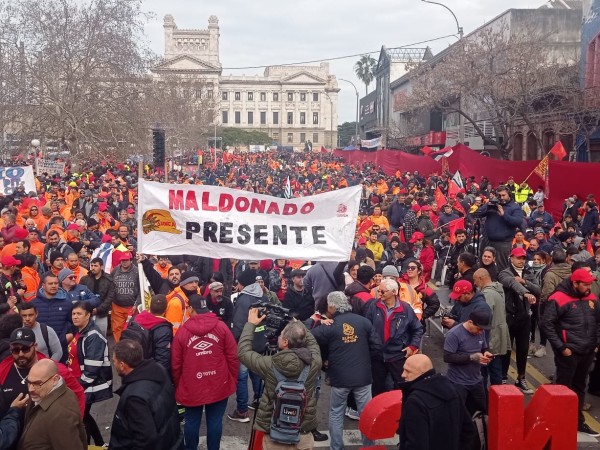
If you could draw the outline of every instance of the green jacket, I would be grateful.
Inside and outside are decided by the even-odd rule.
[[[284,376],[296,379],[304,368],[304,364],[294,350],[283,350],[272,356],[265,356],[251,350],[255,328],[255,324],[247,323],[244,327],[238,343],[238,357],[241,363],[260,376],[264,382],[265,386],[256,415],[254,429],[269,434],[273,409],[274,393],[277,382],[272,368],[273,364]],[[306,432],[317,428],[316,405],[315,391],[316,381],[320,371],[322,362],[319,347],[311,333],[307,329],[306,338],[307,349],[311,355],[311,365],[308,377],[305,383],[306,390],[309,397],[301,429]]]

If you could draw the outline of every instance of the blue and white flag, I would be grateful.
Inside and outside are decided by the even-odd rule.
[[[288,199],[292,198],[293,194],[292,190],[289,176],[288,175],[284,191],[285,198]]]

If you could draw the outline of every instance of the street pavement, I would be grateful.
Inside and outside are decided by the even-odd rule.
[[[423,352],[431,358],[437,371],[443,373],[447,370],[443,359],[443,336],[438,318],[430,322],[423,341]],[[251,423],[244,423],[234,422],[225,417],[221,450],[243,450],[247,449],[251,428]],[[547,351],[548,355],[542,358],[531,357],[528,362],[527,371],[527,380],[534,391],[539,385],[551,383],[554,371],[554,365],[551,351],[549,345]],[[92,413],[96,419],[100,428],[108,442],[113,414],[118,400],[116,395],[112,399],[93,406]],[[358,430],[358,422],[345,417],[344,426],[344,438],[346,450],[356,450],[360,448],[360,434]],[[329,387],[323,384],[318,405],[319,430],[328,434]],[[593,428],[600,431],[600,397],[588,395],[586,402],[590,403],[591,407],[585,414],[587,423]],[[598,449],[600,445],[597,439],[578,433],[578,449]],[[442,306],[449,306],[448,289],[443,287],[437,290]],[[390,449],[395,449],[398,441],[397,436],[379,443]],[[516,372],[513,360],[509,373],[510,382],[514,382]],[[235,395],[229,399],[227,411],[233,411],[235,407]],[[329,448],[329,441],[315,443],[317,448]],[[114,372],[115,382],[115,390],[120,384],[120,378]],[[205,425],[203,420],[201,431],[201,436],[206,436]],[[204,437],[200,444],[200,450],[206,450]],[[525,396],[524,402],[528,402],[531,396]]]

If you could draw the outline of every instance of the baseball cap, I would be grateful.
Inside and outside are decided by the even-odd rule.
[[[534,229],[534,234],[538,234],[540,233],[545,234],[545,232],[543,228],[542,228],[539,227]]]
[[[68,225],[66,229],[67,231],[71,231],[72,230],[81,232],[81,228],[76,224],[74,223],[72,223]]]
[[[577,269],[571,274],[570,279],[571,281],[576,282],[591,283],[597,280],[591,273],[584,269]]]
[[[525,249],[519,247],[513,249],[510,254],[511,257],[518,257],[516,258],[522,257],[526,257],[527,254]]]
[[[108,207],[107,203],[103,202],[98,204],[98,210],[101,212],[107,211]]]
[[[358,245],[362,245],[366,244],[366,239],[364,237],[360,237],[358,241]]]
[[[25,345],[29,347],[36,343],[35,335],[32,329],[25,327],[14,329],[10,336],[10,344],[18,344]]]
[[[473,292],[473,286],[471,282],[467,280],[458,280],[454,285],[451,293],[449,294],[449,298],[453,300],[457,300],[460,296],[464,294]]]
[[[469,315],[469,320],[473,321],[473,324],[480,328],[484,330],[490,330],[492,327],[492,315],[486,311],[482,310],[473,310]]]
[[[411,206],[412,211],[417,212],[419,212],[421,209],[421,207],[416,203]]]
[[[421,211],[423,212],[424,211],[431,211],[432,209],[429,205],[425,205],[421,207]]]
[[[20,264],[20,261],[15,258],[11,255],[6,255],[2,257],[0,261],[4,267],[11,267],[16,266]]]
[[[415,243],[417,240],[421,240],[424,239],[424,234],[420,232],[414,232],[409,242],[411,243]]]

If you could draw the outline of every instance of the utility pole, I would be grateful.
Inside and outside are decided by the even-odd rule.
[[[356,109],[355,130],[355,145],[358,145],[358,143],[360,139],[358,130],[359,124],[358,125],[359,113],[359,94],[357,89],[354,83],[348,80],[339,78],[340,81],[344,81],[350,83],[354,88],[356,95]]]

